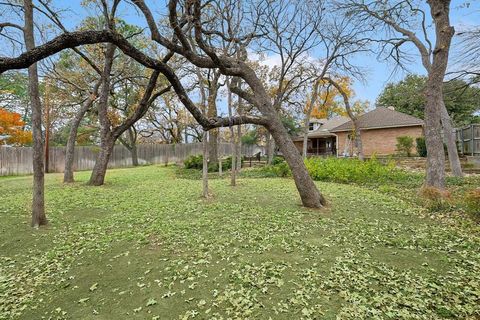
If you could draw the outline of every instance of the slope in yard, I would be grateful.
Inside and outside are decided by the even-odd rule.
[[[175,177],[175,169],[151,166],[132,169],[110,170],[105,187],[87,187],[88,172],[78,173],[76,185],[63,186],[58,174],[47,175],[47,212],[50,222],[48,227],[38,230],[29,228],[29,213],[31,177],[3,178],[0,184],[0,318],[37,319],[208,319],[246,318],[257,319],[399,319],[480,318],[480,238],[478,227],[453,225],[422,217],[421,210],[397,198],[359,187],[329,183],[317,183],[330,201],[328,209],[313,211],[302,208],[292,179],[241,179],[237,187],[228,186],[228,179],[217,179],[210,182],[214,198],[201,200],[201,181]]]

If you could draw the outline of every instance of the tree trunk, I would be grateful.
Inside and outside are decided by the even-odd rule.
[[[326,204],[325,198],[321,195],[313,181],[309,175],[301,155],[300,154],[278,116],[269,121],[269,125],[268,129],[286,160],[292,172],[293,177],[301,198],[302,202],[305,207],[316,208],[320,208]]]
[[[266,140],[267,164],[267,165],[271,165],[273,160],[273,154],[274,144],[271,133],[269,132],[268,131],[266,138],[267,142]]]
[[[210,84],[208,88],[207,109],[207,114],[209,118],[213,118],[217,117],[217,107],[216,102],[218,91],[217,87],[218,83],[219,75],[214,75],[214,77]],[[213,166],[219,163],[218,152],[219,129],[215,128],[210,130],[208,134],[209,138],[209,148],[208,152],[209,156],[209,164]]]
[[[440,105],[442,99],[441,84],[435,83],[429,79],[427,83],[426,96],[427,99],[425,109],[425,135],[427,151],[426,185],[441,188],[445,188],[445,157],[442,138],[441,137],[441,125],[439,105]]]
[[[309,126],[311,115],[312,113],[315,105],[318,94],[319,87],[321,82],[318,80],[316,80],[313,89],[311,97],[309,103],[307,111],[305,114],[303,131],[304,135],[303,137],[302,152],[303,159],[307,159],[308,139]],[[325,75],[326,69],[327,68],[324,68],[319,79],[320,79]]]
[[[443,98],[439,106],[441,115],[441,119],[445,141],[447,148],[449,161],[452,174],[456,177],[463,177],[463,174],[458,153],[456,141],[456,133],[451,119],[445,106]]]
[[[355,140],[358,154],[358,158],[360,161],[364,161],[363,146],[361,138],[361,132],[357,123],[356,122],[358,121],[354,121],[355,133]]]
[[[236,151],[236,164],[235,168],[236,170],[236,174],[237,174],[241,171],[242,163],[242,140],[241,142],[242,134],[242,130],[241,125],[237,125],[237,134],[235,147]],[[238,108],[237,112],[240,116],[243,112],[243,102],[242,98],[238,97]]]
[[[209,147],[208,140],[208,134],[210,134],[206,131],[204,131],[203,136],[202,142],[203,144],[203,156],[202,177],[202,195],[205,199],[209,197],[208,182],[208,145]]]
[[[218,172],[220,177],[222,177],[223,174],[222,159],[221,146],[219,145],[217,146],[218,154],[217,153],[218,161]]]
[[[273,162],[273,159],[275,151],[275,139],[270,136],[269,138],[269,142],[268,147],[269,145],[268,158],[268,162],[267,162],[270,166]],[[298,148],[297,151],[298,153]]]
[[[242,143],[241,138],[242,136],[241,125],[238,125],[237,128],[237,134],[235,147],[236,153],[236,163],[235,170],[236,168],[236,173],[238,173],[241,171],[242,167]]]
[[[442,0],[427,0],[435,26],[436,41],[430,66],[425,62],[424,64],[428,72],[427,84],[425,93],[426,97],[425,116],[425,133],[427,152],[426,185],[441,188],[445,188],[445,156],[443,146],[443,141],[441,137],[442,119],[443,108],[444,104],[443,99],[443,81],[448,63],[449,51],[452,38],[454,34],[454,28],[450,25],[449,14],[450,1]],[[458,154],[455,149],[451,156]],[[425,55],[422,55],[423,60],[427,61]]]
[[[88,185],[97,186],[103,185],[105,178],[109,160],[114,148],[115,142],[115,138],[114,140],[112,136],[102,140],[101,148],[96,160]]]
[[[49,166],[50,160],[49,162],[50,151],[49,153],[50,147],[49,143],[50,141],[50,133],[51,129],[50,122],[50,109],[49,94],[48,89],[49,91],[49,87],[48,82],[46,85],[44,99],[45,121],[45,139],[44,143],[45,151],[44,149],[45,161],[44,165],[45,167],[44,172],[47,173],[49,172]]]
[[[87,99],[82,105],[80,109],[77,113],[72,121],[68,139],[67,141],[65,159],[64,179],[63,180],[64,183],[70,183],[74,182],[74,176],[73,165],[74,161],[75,145],[79,127],[82,120],[88,110],[92,105],[96,98],[101,81],[98,81],[95,85],[93,91]]]
[[[131,146],[131,150],[130,150],[132,158],[132,165],[136,167],[137,166],[139,166],[138,156],[138,152],[136,143],[135,143]]]
[[[108,43],[106,46],[104,71],[103,69],[101,89],[98,106],[98,114],[100,125],[101,150],[96,160],[88,185],[98,186],[104,183],[108,162],[116,139],[111,134],[111,124],[108,115],[108,107],[110,91],[111,75],[110,76],[116,47],[112,44]]]
[[[231,141],[233,145],[232,159],[231,164],[231,178],[230,182],[231,186],[236,186],[236,182],[237,164],[237,149],[236,145],[234,128],[232,127],[230,127]]]
[[[32,113],[33,156],[33,188],[32,211],[32,218],[31,223],[32,227],[38,227],[47,224],[47,219],[45,214],[44,195],[44,148],[42,134],[42,109],[39,92],[37,64],[35,63],[28,68],[28,88]],[[33,14],[33,5],[31,0],[24,0],[24,7],[25,20],[24,33],[24,39],[27,50],[31,50],[35,47]]]
[[[308,123],[306,124],[307,130],[304,130],[303,140],[302,151],[302,155],[305,160],[307,158],[307,154],[308,138]]]
[[[138,160],[138,156],[136,140],[136,135],[137,137],[136,131],[134,127],[129,127],[127,131],[128,132],[129,140],[129,150],[131,154],[132,160],[132,165],[134,166],[138,166],[139,164]]]
[[[233,126],[229,127],[231,138],[232,148],[231,171],[231,176],[230,185],[235,187],[236,183],[236,172],[237,160],[236,162],[237,156],[237,148],[235,138],[235,134]],[[230,78],[227,77],[227,89],[228,87],[227,96],[227,104],[229,117],[233,117],[232,97],[232,93],[229,88],[230,88]]]

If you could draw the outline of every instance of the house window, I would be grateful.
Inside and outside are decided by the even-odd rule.
[[[314,124],[315,123],[311,122],[309,124],[309,130],[312,131],[314,130]]]

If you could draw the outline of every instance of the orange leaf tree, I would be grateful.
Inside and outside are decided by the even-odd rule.
[[[320,119],[329,118],[334,114],[344,116],[346,115],[346,111],[341,101],[341,96],[337,89],[329,84],[327,80],[319,80],[320,84],[320,90],[318,90],[318,95],[315,100],[315,105],[312,110],[311,117]],[[354,95],[353,89],[351,87],[351,79],[348,77],[340,77],[337,81],[349,98]],[[311,99],[307,99],[307,103],[304,110],[309,110],[310,108]]]
[[[19,146],[31,144],[32,140],[32,133],[29,131],[25,131],[24,128],[25,123],[23,122],[19,113],[11,112],[3,108],[0,108],[0,136],[8,136],[5,140],[0,140],[0,144],[6,144]]]

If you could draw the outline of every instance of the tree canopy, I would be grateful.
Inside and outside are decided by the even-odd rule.
[[[5,144],[19,146],[30,144],[32,141],[32,132],[24,130],[25,122],[21,120],[21,115],[17,113],[9,111],[3,108],[0,108],[0,145]]]
[[[427,77],[418,75],[409,75],[399,82],[388,84],[377,99],[377,104],[384,106],[393,106],[397,110],[414,116],[423,119],[426,100],[424,93]],[[454,122],[458,126],[480,121],[478,114],[480,110],[480,88],[471,86],[462,80],[454,80],[445,82],[444,95],[444,99],[446,107]]]

